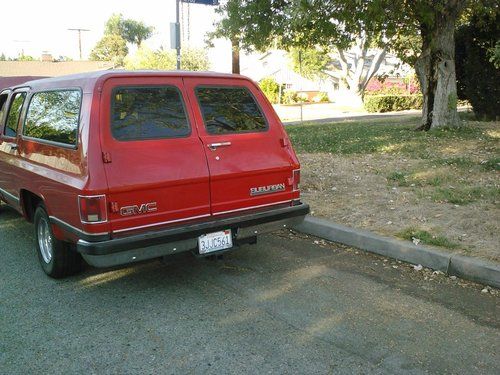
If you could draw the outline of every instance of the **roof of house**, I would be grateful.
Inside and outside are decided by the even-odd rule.
[[[6,88],[20,85],[26,82],[38,79],[46,78],[48,77],[38,76],[17,76],[13,77],[0,77],[0,91]]]
[[[86,72],[112,69],[113,67],[112,63],[99,61],[76,61],[54,62],[30,61],[0,61],[0,77],[34,76],[54,77],[71,74]]]

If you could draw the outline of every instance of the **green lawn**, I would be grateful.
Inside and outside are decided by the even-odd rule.
[[[412,130],[418,125],[419,118],[415,116],[399,118],[388,118],[371,120],[351,121],[344,121],[318,125],[312,124],[286,126],[286,130],[291,138],[297,153],[306,152],[310,153],[321,152],[340,154],[382,153],[390,153],[406,155],[422,158],[436,158],[435,151],[445,146],[452,146],[468,140],[481,143],[486,147],[498,147],[498,140],[491,128],[477,125],[481,123],[469,123],[458,129],[442,129],[425,132]],[[441,163],[466,164],[472,162],[460,155],[459,157],[440,160]],[[489,168],[498,169],[499,156],[490,160],[485,161],[485,166]]]
[[[285,127],[297,153],[328,153],[340,155],[373,154],[385,154],[397,157],[423,160],[419,167],[412,170],[392,170],[386,176],[389,184],[395,184],[399,186],[431,186],[436,187],[432,194],[432,199],[437,202],[442,201],[459,204],[466,204],[485,197],[496,199],[500,196],[500,190],[496,187],[470,186],[462,180],[460,186],[449,188],[441,187],[457,180],[457,171],[471,175],[500,171],[499,141],[500,137],[500,128],[493,123],[485,123],[465,121],[463,127],[456,129],[440,129],[427,132],[414,131],[420,117],[410,116],[402,118],[391,118],[355,121],[346,121],[319,125],[311,124],[297,125]],[[432,169],[434,173],[425,173]]]

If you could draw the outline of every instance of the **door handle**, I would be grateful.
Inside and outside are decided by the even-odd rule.
[[[207,145],[208,148],[213,151],[217,149],[219,147],[226,147],[231,145],[231,142],[220,142],[216,143],[212,143]]]
[[[10,150],[16,150],[18,149],[18,145],[15,143],[7,143],[7,144],[10,148]]]

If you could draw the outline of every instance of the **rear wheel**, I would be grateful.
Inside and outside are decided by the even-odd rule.
[[[36,246],[38,257],[41,265],[45,273],[49,276],[55,278],[60,278],[72,275],[81,271],[83,263],[81,256],[73,249],[71,244],[58,240],[53,234],[48,215],[44,206],[40,204],[35,211],[34,219]]]

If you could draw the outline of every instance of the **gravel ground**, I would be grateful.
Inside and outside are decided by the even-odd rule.
[[[110,374],[163,373],[221,374],[232,373],[382,374],[467,373],[500,374],[500,315],[498,291],[431,272],[317,239],[286,232],[265,236],[256,244],[228,254],[220,261],[208,261],[185,254],[162,261],[154,261],[117,269],[88,269],[79,276],[57,281],[47,278],[39,268],[33,249],[32,227],[11,210],[2,208],[0,214],[0,374],[7,374]]]

